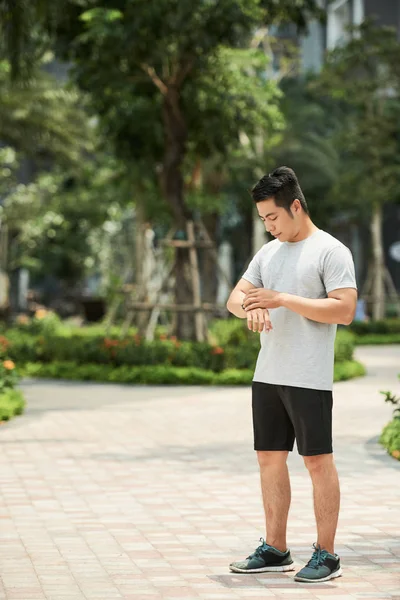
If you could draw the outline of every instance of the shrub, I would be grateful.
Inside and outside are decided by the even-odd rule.
[[[352,360],[348,361],[339,362],[335,363],[334,368],[334,380],[335,382],[348,380],[357,377],[361,377],[366,374],[365,367],[360,363]]]
[[[125,365],[117,367],[110,365],[88,364],[77,364],[73,362],[55,362],[51,363],[27,363],[23,368],[23,375],[28,376],[58,379],[65,379],[79,381],[90,381],[137,384],[162,385],[170,384],[177,385],[251,385],[253,374],[253,369],[228,369],[218,373],[195,367],[178,367],[163,365],[134,367]],[[365,374],[364,367],[358,363],[352,361],[335,364],[335,381],[348,379]]]
[[[379,440],[381,444],[385,447],[388,453],[398,460],[400,460],[400,418],[395,418],[385,426],[382,432]]]
[[[74,333],[68,337],[58,334],[29,336],[25,331],[12,329],[7,332],[8,352],[12,359],[20,363],[35,362],[50,363],[54,361],[80,363],[85,364],[94,363],[116,367],[129,366],[145,366],[160,365],[182,367],[197,367],[218,373],[228,369],[254,369],[260,346],[259,336],[248,330],[242,321],[228,321],[215,322],[212,327],[213,343],[182,342],[173,337],[167,339],[165,335],[152,342],[147,342],[136,334],[130,334],[123,339],[99,336],[97,332],[93,335],[82,335]],[[335,345],[335,361],[340,362],[353,359],[354,337],[349,331],[340,330],[337,334]]]
[[[15,364],[11,359],[0,360],[0,395],[6,391],[15,387],[19,380],[18,374],[15,368]]]
[[[21,331],[35,335],[41,335],[39,334],[47,335],[58,332],[62,326],[62,321],[58,315],[54,312],[46,309],[38,309],[33,317],[29,317],[24,314],[17,316],[15,323],[15,327]]]
[[[213,383],[216,385],[228,385],[226,386],[235,385],[251,385],[253,377],[253,369],[227,369],[221,373],[217,374],[214,379]]]
[[[4,421],[8,420],[14,416],[22,414],[25,405],[25,401],[22,392],[19,390],[9,388],[0,392],[0,421]]]
[[[396,397],[391,391],[382,391],[380,392],[385,398],[385,402],[389,403],[394,406],[393,415],[393,420],[385,426],[380,437],[380,442],[394,458],[400,460],[400,397]],[[398,377],[400,378],[400,373]]]
[[[335,341],[335,362],[339,363],[346,361],[351,361],[353,357],[355,342],[355,336],[350,332],[346,330],[338,330]]]
[[[400,344],[400,333],[395,334],[372,334],[358,335],[356,338],[356,345],[370,345],[393,344]]]
[[[360,336],[371,334],[400,334],[400,319],[396,319],[388,319],[377,321],[370,321],[366,322],[362,321],[355,321],[350,325],[349,329],[356,334]]]
[[[8,357],[9,345],[9,340],[2,335],[0,338],[0,421],[8,420],[15,415],[22,413],[25,404],[22,393],[18,390],[14,389],[20,378],[18,373],[15,367],[15,363]]]

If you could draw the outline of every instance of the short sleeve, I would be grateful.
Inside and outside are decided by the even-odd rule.
[[[263,287],[260,264],[259,259],[259,251],[251,261],[246,271],[243,275],[242,278],[250,282],[256,287]]]
[[[357,289],[354,264],[350,250],[343,244],[332,249],[325,258],[323,270],[323,281],[327,293],[331,292],[334,290],[344,288],[353,288]]]

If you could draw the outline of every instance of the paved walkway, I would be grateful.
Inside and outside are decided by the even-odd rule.
[[[376,444],[376,437],[392,412],[378,392],[382,389],[399,389],[396,375],[400,368],[400,347],[360,348],[359,357],[369,368],[368,378],[335,385],[335,405],[336,457],[342,485],[342,509],[336,547],[343,560],[344,577],[319,585],[295,583],[292,574],[236,575],[229,573],[228,562],[247,556],[264,534],[258,471],[252,441],[249,389],[240,388],[205,388],[139,387],[27,381],[23,385],[29,402],[26,414],[0,427],[0,517],[0,600],[110,600],[121,598],[128,600],[232,600],[248,598],[275,598],[348,600],[358,598],[400,600],[400,466]],[[295,453],[290,458],[293,498],[289,522],[289,542],[298,567],[309,559],[315,534],[310,482],[300,457]]]

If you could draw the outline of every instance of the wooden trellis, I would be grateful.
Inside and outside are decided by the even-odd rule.
[[[215,246],[201,220],[196,221],[197,228],[203,237],[196,239],[195,224],[191,220],[186,223],[187,240],[173,239],[177,229],[171,229],[165,239],[161,241],[162,246],[176,248],[185,248],[189,251],[190,280],[192,292],[192,302],[187,304],[177,304],[173,302],[164,302],[163,297],[176,267],[176,256],[170,267],[166,272],[156,293],[154,302],[150,302],[136,298],[129,301],[129,306],[123,327],[122,334],[126,332],[132,324],[136,311],[149,311],[150,313],[147,323],[145,337],[149,340],[153,339],[156,325],[160,315],[164,310],[176,314],[180,312],[191,312],[194,316],[196,337],[197,341],[204,341],[207,337],[207,315],[218,310],[226,310],[224,306],[212,303],[205,303],[201,301],[201,282],[198,259],[198,249],[203,248],[210,252],[214,260],[217,269],[225,280],[231,285],[229,278],[218,263],[218,254]],[[112,306],[113,313],[116,314],[117,308]]]

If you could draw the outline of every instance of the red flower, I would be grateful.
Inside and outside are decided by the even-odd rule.
[[[105,338],[104,341],[104,346],[107,348],[112,348],[119,345],[119,341],[118,340],[114,340],[107,338]]]
[[[223,348],[219,346],[214,346],[212,350],[212,354],[217,355],[219,355],[224,354],[224,350]]]
[[[5,337],[4,336],[0,336],[0,345],[1,345],[3,350],[6,350],[8,347],[10,343],[8,339]]]
[[[159,339],[163,341],[167,339],[167,338],[166,334],[160,334]]]

